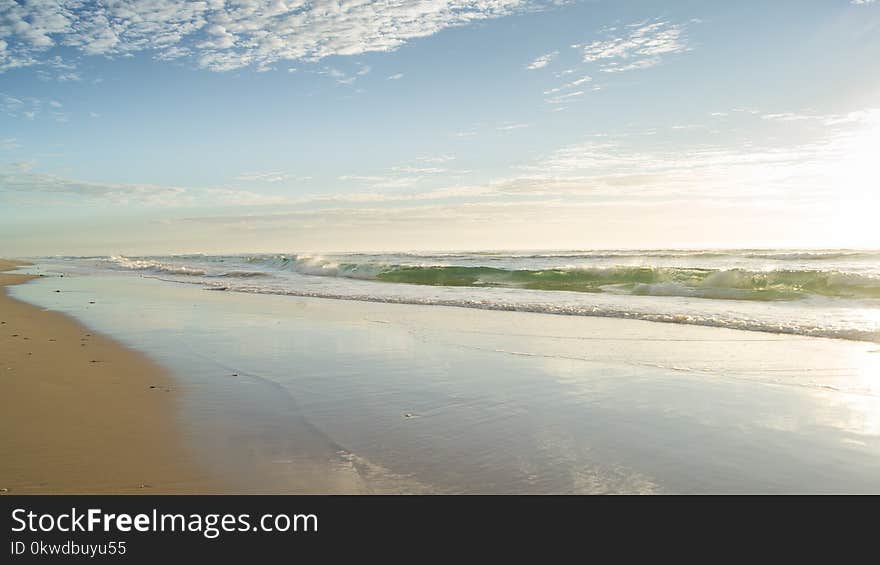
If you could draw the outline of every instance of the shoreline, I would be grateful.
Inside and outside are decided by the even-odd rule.
[[[27,263],[0,259],[0,382],[3,404],[0,414],[0,490],[12,494],[105,493],[200,493],[221,491],[220,485],[200,468],[184,444],[184,434],[176,419],[176,383],[169,372],[143,355],[97,333],[64,314],[41,309],[8,296],[5,287],[27,282],[36,276],[5,272]]]

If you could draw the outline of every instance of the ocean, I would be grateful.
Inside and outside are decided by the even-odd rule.
[[[630,319],[862,341],[880,342],[880,250],[843,250],[739,249],[735,250],[587,250],[573,251],[335,254],[295,253],[275,254],[72,257],[40,258],[41,262],[58,271],[127,273],[176,283],[197,285],[209,291],[288,295],[379,302],[419,304]]]

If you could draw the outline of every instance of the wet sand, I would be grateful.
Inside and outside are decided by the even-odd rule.
[[[63,314],[47,311],[8,297],[5,287],[0,289],[0,426],[0,488],[5,493],[174,493],[220,491],[221,485],[198,465],[185,446],[176,412],[178,390],[168,372],[142,355],[88,329]],[[22,264],[0,259],[0,287],[23,283],[35,277],[5,272]]]

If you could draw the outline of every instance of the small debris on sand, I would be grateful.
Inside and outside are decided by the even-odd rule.
[[[62,291],[57,289],[53,292],[59,293]]]
[[[414,414],[412,413],[406,413],[402,415],[404,416],[402,417],[407,418],[413,418],[414,416]]]

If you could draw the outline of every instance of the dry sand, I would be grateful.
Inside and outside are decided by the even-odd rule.
[[[223,490],[217,481],[200,468],[184,444],[182,428],[176,417],[175,383],[168,372],[140,354],[90,330],[63,314],[46,311],[10,298],[3,287],[24,282],[34,277],[3,272],[22,264],[0,259],[0,404],[0,493],[203,493]]]

